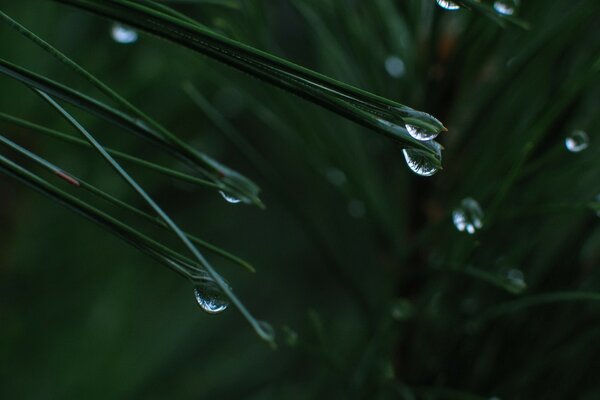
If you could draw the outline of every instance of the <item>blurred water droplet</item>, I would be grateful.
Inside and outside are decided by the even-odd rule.
[[[118,23],[114,23],[111,29],[111,37],[117,42],[123,44],[130,44],[136,42],[138,38],[138,34],[137,31],[127,26]]]
[[[441,7],[447,10],[457,10],[461,7],[455,3],[451,1],[445,0],[436,0],[437,4]]]
[[[600,217],[600,194],[598,194],[595,198],[596,203],[598,203],[597,205],[598,207],[596,213],[597,216]]]
[[[567,149],[571,152],[579,152],[585,150],[589,145],[589,138],[587,133],[581,130],[575,130],[565,138],[565,145]]]
[[[390,308],[390,312],[393,319],[399,321],[410,319],[413,315],[414,310],[412,304],[408,300],[404,299],[396,299],[392,304]]]
[[[357,199],[352,199],[348,204],[348,213],[354,218],[361,218],[365,215],[366,211],[366,208],[363,202]]]
[[[518,269],[511,269],[507,271],[505,276],[507,289],[513,293],[517,294],[522,292],[528,287],[525,281],[523,272]]]
[[[435,139],[438,135],[439,132],[430,131],[430,130],[420,127],[408,124],[405,125],[405,126],[410,135],[414,138],[421,141],[426,141]]]
[[[505,15],[513,15],[515,12],[518,5],[518,2],[515,0],[496,0],[493,5],[494,9],[499,13]]]
[[[285,343],[291,347],[293,347],[297,344],[299,337],[298,333],[286,325],[283,329],[284,335],[284,339]]]
[[[229,302],[220,289],[214,283],[210,283],[200,286],[196,286],[194,289],[194,294],[197,302],[204,311],[210,314],[216,314],[224,311],[229,306]]]
[[[385,63],[385,68],[389,75],[394,78],[399,78],[405,75],[405,65],[402,59],[393,55],[391,55],[386,58]]]
[[[329,168],[326,172],[326,177],[333,185],[340,186],[347,182],[347,178],[344,172],[338,168],[332,167],[333,168]]]
[[[223,191],[219,191],[219,192],[224,199],[228,202],[232,204],[236,204],[241,202],[241,199],[238,198],[234,196]]]
[[[439,170],[429,157],[426,151],[418,149],[403,149],[403,154],[409,168],[415,173],[422,176],[430,176],[436,173]],[[441,161],[441,145],[434,141],[431,141],[435,148],[436,158]]]
[[[460,206],[453,211],[452,216],[453,223],[457,229],[462,232],[465,231],[470,234],[474,234],[479,229],[483,228],[483,220],[484,214],[478,202],[472,198],[469,197],[462,200]]]
[[[257,321],[257,325],[256,329],[258,334],[265,340],[270,342],[274,340],[275,336],[275,332],[272,326],[268,322],[264,321]]]

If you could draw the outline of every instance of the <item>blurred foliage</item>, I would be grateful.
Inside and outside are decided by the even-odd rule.
[[[258,270],[254,275],[216,257],[210,258],[249,308],[276,327],[279,347],[274,351],[260,341],[234,308],[216,316],[200,312],[189,283],[94,225],[3,175],[0,183],[0,398],[288,399],[321,398],[368,399],[595,399],[599,397],[600,335],[600,220],[594,209],[600,189],[600,35],[600,4],[597,0],[523,1],[516,14],[531,27],[503,26],[476,10],[445,11],[433,1],[370,0],[182,1],[168,4],[227,36],[436,116],[450,130],[438,137],[445,148],[442,171],[430,178],[417,177],[406,167],[401,151],[388,141],[325,110],[177,46],[144,34],[133,45],[116,44],[110,37],[111,22],[48,0],[0,1],[2,9],[89,70],[187,142],[250,177],[261,186],[266,209],[226,203],[214,190],[194,188],[133,167],[129,170],[182,227],[244,258]],[[2,123],[1,133],[139,207],[143,204],[96,154]],[[0,25],[1,57],[88,93],[94,90],[64,66],[6,26]],[[1,77],[0,110],[67,132],[70,128],[39,98],[6,77]],[[91,116],[75,113],[108,146],[181,169],[153,147]],[[482,229],[472,236],[453,228],[451,213],[467,196],[477,200],[485,213]],[[590,146],[576,154],[565,149],[565,137],[574,130],[587,131]],[[520,271],[528,287],[514,290],[504,280]],[[149,225],[146,230],[170,244],[172,237]]]

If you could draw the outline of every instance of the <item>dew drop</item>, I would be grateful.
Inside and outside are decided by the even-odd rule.
[[[436,0],[437,4],[441,7],[447,10],[457,10],[461,7],[455,3],[451,1],[445,0]]]
[[[229,203],[234,204],[236,204],[241,202],[241,199],[238,198],[234,196],[223,191],[219,191],[219,192],[224,199]]]
[[[393,55],[391,55],[386,58],[385,63],[385,68],[390,76],[397,79],[402,77],[405,73],[405,65],[402,59]]]
[[[414,138],[420,141],[426,141],[435,139],[438,135],[439,132],[432,131],[424,128],[413,125],[407,124],[405,126],[410,135]]]
[[[284,340],[287,345],[291,347],[293,347],[297,345],[299,338],[299,337],[298,333],[286,325],[283,329],[284,335]]]
[[[264,321],[257,321],[257,326],[256,324],[255,329],[261,338],[267,341],[271,342],[274,340],[275,336],[275,332],[272,326],[268,322]]]
[[[114,40],[119,43],[124,44],[130,44],[136,42],[138,38],[138,34],[137,31],[127,26],[118,23],[114,23],[111,29],[111,35]]]
[[[565,145],[568,150],[575,153],[580,152],[586,149],[589,145],[589,138],[586,132],[579,130],[575,130],[565,138]]]
[[[469,234],[474,234],[475,232],[483,227],[483,220],[484,214],[478,202],[472,198],[469,197],[462,200],[460,206],[452,212],[452,217],[453,223],[457,230],[463,232],[465,231]]]
[[[202,286],[196,286],[194,289],[194,294],[197,302],[204,311],[210,314],[216,314],[224,311],[229,306],[229,302],[220,289],[214,284],[207,284]]]
[[[523,292],[527,287],[522,271],[518,269],[511,269],[507,271],[505,276],[507,289],[516,294]]]
[[[422,176],[431,176],[439,170],[430,159],[425,151],[418,149],[403,149],[403,154],[409,168],[415,173]],[[441,145],[435,141],[431,141],[435,149],[437,159],[441,161]]]
[[[404,299],[396,299],[392,304],[390,308],[390,312],[393,319],[397,321],[403,321],[409,319],[413,316],[414,310],[412,304],[408,300]]]
[[[337,186],[341,186],[346,183],[347,179],[346,174],[341,170],[337,168],[334,167],[330,168],[326,171],[326,176],[329,181],[334,185]]]
[[[348,204],[348,213],[354,218],[358,219],[364,217],[366,210],[365,204],[361,201],[357,199],[352,199]]]
[[[500,14],[507,15],[513,15],[515,12],[518,5],[518,1],[516,0],[496,0],[493,5],[494,9]]]

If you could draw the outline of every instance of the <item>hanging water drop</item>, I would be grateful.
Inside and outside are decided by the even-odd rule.
[[[451,1],[445,0],[436,0],[437,4],[441,7],[447,10],[457,10],[461,7],[455,3]]]
[[[264,321],[257,321],[255,328],[256,331],[262,339],[269,342],[273,342],[275,337],[275,332],[272,326],[268,322]]]
[[[138,33],[133,29],[127,26],[118,23],[114,23],[111,29],[111,35],[114,40],[119,43],[124,44],[130,44],[136,42],[138,38]]]
[[[589,145],[589,138],[586,132],[579,130],[575,130],[565,138],[565,145],[568,150],[575,153],[580,152],[586,149]]]
[[[522,271],[515,269],[511,269],[507,271],[505,276],[507,289],[513,293],[517,294],[523,292],[527,287]]]
[[[410,135],[414,138],[420,141],[426,141],[435,139],[438,135],[439,132],[432,131],[424,128],[409,124],[406,124],[405,126]]]
[[[415,173],[422,176],[430,176],[434,174],[438,171],[438,168],[430,158],[429,153],[419,149],[403,149],[403,154],[409,168]],[[435,141],[431,141],[435,151],[435,157],[441,162],[441,145]]]
[[[398,78],[402,77],[405,73],[405,65],[402,59],[393,55],[391,55],[386,58],[385,63],[385,68],[389,75],[394,78]]]
[[[518,5],[518,0],[496,0],[493,5],[494,9],[500,14],[507,15],[513,15],[515,12]]]
[[[234,204],[236,204],[241,202],[241,199],[238,198],[234,196],[223,191],[219,191],[219,192],[224,199],[229,203]]]
[[[228,299],[224,295],[222,291],[213,283],[209,283],[204,285],[194,287],[194,294],[197,302],[204,311],[210,314],[216,314],[224,311],[228,307],[229,303]]]
[[[460,206],[453,211],[452,216],[453,223],[457,229],[462,232],[466,231],[469,234],[474,234],[479,229],[483,228],[483,220],[484,214],[478,202],[472,198],[469,197],[462,200]]]

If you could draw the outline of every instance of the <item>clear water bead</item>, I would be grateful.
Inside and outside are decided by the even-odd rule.
[[[493,5],[494,9],[500,14],[507,15],[513,15],[515,12],[518,5],[518,2],[515,0],[496,0]]]
[[[475,232],[483,227],[483,220],[484,214],[478,202],[472,198],[469,197],[462,200],[460,206],[453,211],[452,216],[453,223],[457,230],[470,234],[474,234]]]
[[[405,65],[402,59],[393,55],[391,55],[386,58],[385,63],[385,68],[387,72],[390,76],[394,78],[398,78],[402,77],[405,73]]]
[[[429,154],[423,150],[417,149],[403,149],[403,154],[409,168],[415,173],[422,176],[431,176],[439,170],[429,157]],[[441,145],[435,141],[431,141],[436,153],[436,158],[441,162]]]
[[[575,130],[565,138],[565,145],[567,149],[571,152],[579,152],[585,150],[589,145],[589,138],[586,132],[579,130]]]
[[[222,291],[214,284],[207,284],[202,286],[196,286],[194,289],[194,294],[197,302],[204,311],[210,314],[216,314],[224,311],[228,307],[229,303],[228,299],[224,295]]]
[[[424,128],[413,125],[407,124],[405,126],[410,135],[414,138],[420,141],[426,141],[435,139],[438,135],[439,132],[432,131]]]
[[[224,199],[229,203],[234,204],[236,204],[241,202],[241,199],[238,198],[234,196],[223,191],[219,191],[219,192]]]
[[[130,44],[136,42],[138,38],[138,33],[133,29],[127,26],[121,24],[115,23],[111,29],[111,37],[117,42],[123,44]]]
[[[457,10],[461,7],[455,3],[451,1],[445,0],[436,0],[437,4],[441,7],[447,10]]]
[[[524,291],[527,287],[524,276],[522,271],[517,269],[511,269],[507,271],[505,276],[507,287],[512,293],[520,293]]]

